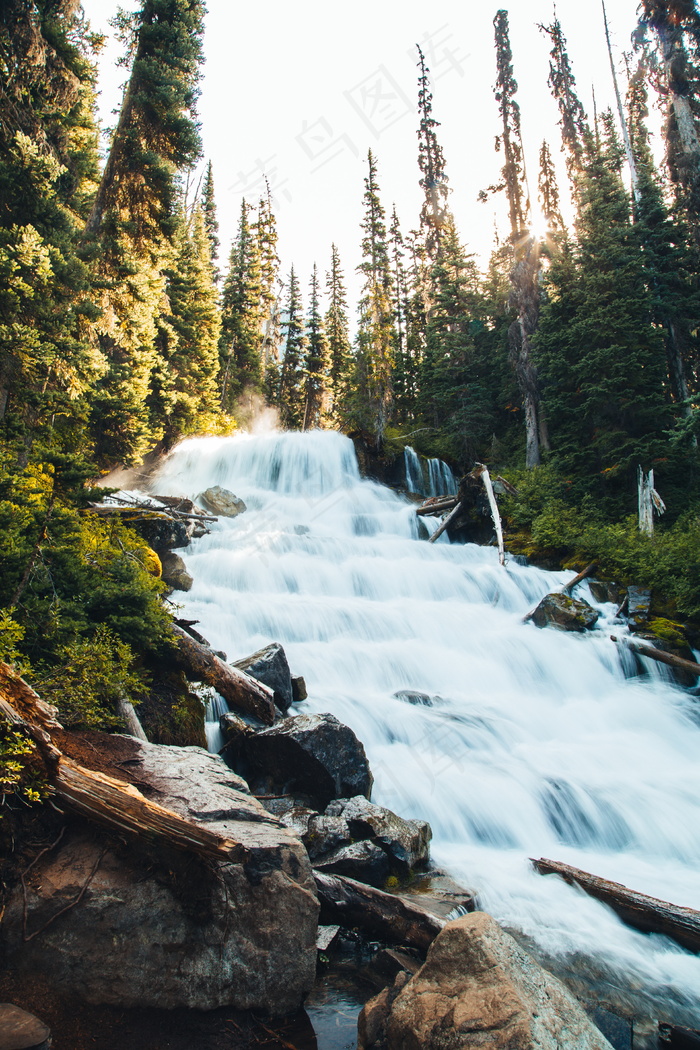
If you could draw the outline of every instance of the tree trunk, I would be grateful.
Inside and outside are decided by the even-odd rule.
[[[460,501],[444,519],[433,535],[429,537],[429,542],[434,543],[443,533],[456,518],[462,509],[462,504]]]
[[[413,947],[425,952],[444,926],[444,921],[404,899],[346,877],[326,875],[314,870],[317,893],[321,902],[321,920],[325,922],[338,923],[348,927],[359,927],[374,935],[391,942]]]
[[[633,652],[645,656],[679,670],[700,677],[700,664],[685,659],[651,646],[631,641],[626,638],[622,641],[616,636],[611,636],[611,640],[619,644],[623,644]]]
[[[700,912],[690,908],[681,907],[631,890],[621,884],[609,881],[562,863],[542,858],[531,862],[540,874],[558,874],[568,883],[578,885],[590,895],[608,904],[625,923],[641,931],[661,933],[671,938],[683,947],[693,952],[700,952]]]
[[[224,662],[209,649],[199,643],[181,628],[173,623],[172,630],[178,646],[178,661],[193,679],[202,681],[211,686],[232,706],[258,719],[266,725],[272,725],[275,718],[275,708],[272,690],[244,672]]]

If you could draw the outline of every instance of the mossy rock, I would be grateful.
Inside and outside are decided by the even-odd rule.
[[[687,648],[688,644],[683,625],[674,621],[662,617],[658,617],[650,620],[649,625],[649,629],[656,637],[678,649],[682,649]]]
[[[152,683],[147,696],[139,703],[138,714],[149,741],[153,743],[180,746],[207,746],[205,727],[205,709],[201,698],[192,688],[184,674],[176,670],[165,670],[159,666],[152,674]]]

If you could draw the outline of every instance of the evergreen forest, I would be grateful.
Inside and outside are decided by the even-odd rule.
[[[700,618],[700,14],[689,0],[642,0],[617,112],[585,113],[559,21],[540,27],[550,46],[549,86],[559,108],[561,140],[541,145],[538,178],[525,179],[516,66],[505,9],[494,16],[494,90],[499,112],[500,183],[483,190],[507,200],[508,227],[499,231],[488,266],[480,266],[454,223],[449,163],[441,146],[429,68],[417,49],[417,179],[424,199],[411,229],[403,229],[382,184],[381,156],[368,152],[364,179],[359,303],[349,301],[343,260],[335,243],[309,273],[281,269],[272,196],[243,201],[233,243],[220,244],[214,171],[203,156],[197,117],[205,10],[202,0],[144,0],[134,14],[117,14],[128,78],[106,157],[101,157],[96,109],[96,59],[103,42],[90,28],[77,0],[3,0],[0,20],[0,658],[14,663],[43,695],[71,697],[63,716],[76,725],[106,725],[115,695],[140,690],[150,660],[167,649],[171,616],[148,545],[126,526],[88,512],[113,468],[146,465],[188,435],[233,433],[253,403],[271,406],[285,429],[335,428],[362,440],[381,459],[409,445],[465,474],[479,461],[518,489],[502,503],[510,550],[578,567],[595,556],[609,577],[653,586],[663,600],[657,614],[699,630]],[[637,474],[651,471],[667,509],[651,536],[637,528]],[[12,784],[23,743],[7,727],[0,786]],[[665,157],[659,163],[650,145],[649,112],[660,103],[664,110]],[[567,186],[558,186],[552,156],[561,149],[566,157]],[[565,195],[575,203],[575,222],[565,225],[560,204]]]

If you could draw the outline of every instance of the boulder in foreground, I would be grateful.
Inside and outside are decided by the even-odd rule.
[[[23,938],[23,904],[21,887],[12,896],[2,925],[3,947],[8,964],[24,973],[44,973],[58,991],[96,1003],[130,1007],[211,1009],[228,1006],[280,1015],[296,1010],[315,979],[318,904],[307,854],[299,839],[249,795],[247,785],[218,759],[199,748],[164,747],[118,736],[126,758],[119,765],[150,799],[208,830],[241,843],[244,849],[241,861],[207,860],[174,850],[145,851],[85,824],[71,827],[57,846],[40,858],[27,877],[27,942]]]
[[[561,1050],[612,1050],[609,1043],[589,1019],[570,992],[530,956],[488,914],[479,911],[447,924],[430,947],[425,964],[403,988],[403,974],[395,996],[385,993],[368,1003],[360,1015],[358,1049],[413,1050]]]

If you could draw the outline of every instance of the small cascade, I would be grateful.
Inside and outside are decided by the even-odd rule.
[[[178,600],[214,646],[236,659],[277,640],[284,645],[292,669],[305,677],[310,698],[297,710],[332,713],[352,727],[365,745],[375,777],[374,799],[404,816],[428,819],[433,827],[433,857],[466,884],[478,888],[482,906],[508,928],[521,932],[551,969],[604,990],[608,1001],[626,1002],[656,1018],[700,1026],[700,959],[659,936],[644,935],[625,926],[609,909],[554,877],[534,874],[529,857],[549,857],[662,899],[700,909],[700,721],[698,701],[670,682],[666,669],[643,657],[646,677],[627,678],[615,643],[614,606],[603,606],[598,628],[582,635],[540,629],[522,619],[544,594],[561,586],[570,576],[511,563],[500,567],[495,548],[418,541],[414,503],[386,487],[360,478],[351,440],[334,432],[310,432],[186,440],[171,454],[153,484],[153,491],[195,497],[210,485],[220,484],[244,499],[249,510],[235,519],[222,518],[182,553],[195,585]],[[407,477],[418,483],[419,457],[406,448]],[[212,746],[219,712],[211,706]],[[410,703],[408,694],[425,694],[426,703]]]
[[[405,477],[405,483],[407,491],[422,495],[426,495],[423,471],[420,457],[411,446],[405,446],[404,451]]]
[[[441,459],[431,458],[428,462],[430,496],[457,495],[458,487],[457,481],[450,467]]]
[[[205,712],[205,728],[208,750],[213,753],[218,753],[223,747],[225,743],[225,738],[220,728],[220,717],[229,712],[230,708],[226,700],[213,690],[210,690]]]

